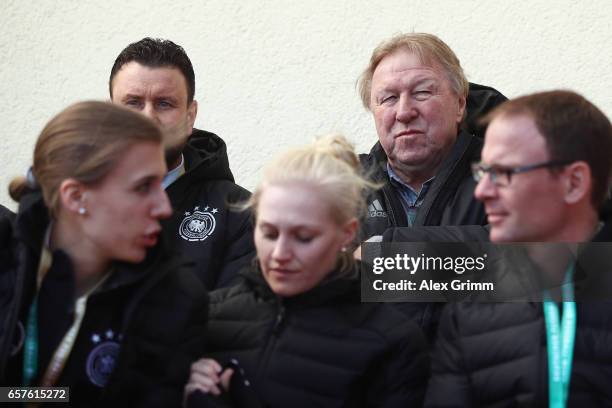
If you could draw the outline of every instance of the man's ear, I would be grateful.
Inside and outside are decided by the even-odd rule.
[[[466,108],[466,97],[462,96],[458,96],[457,102],[458,106],[458,111],[456,121],[457,124],[461,124],[462,120],[463,120]]]
[[[70,212],[83,215],[84,208],[86,211],[85,194],[85,186],[81,183],[74,179],[70,178],[62,181],[58,191],[58,197],[62,208]]]
[[[563,187],[565,195],[563,196],[567,204],[575,204],[585,199],[590,200],[590,197],[592,189],[592,176],[590,167],[585,161],[577,161],[566,166],[566,167],[563,173],[564,181]]]
[[[193,131],[193,127],[197,116],[197,111],[198,105],[196,100],[193,100],[189,106],[188,109],[187,114],[189,130],[190,135]]]

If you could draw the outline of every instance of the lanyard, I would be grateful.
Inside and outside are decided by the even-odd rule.
[[[37,374],[38,370],[37,364],[38,356],[38,335],[37,324],[38,320],[37,311],[38,291],[41,287],[42,281],[51,266],[51,253],[45,245],[42,251],[37,280],[37,293],[31,306],[29,311],[27,323],[25,344],[24,348],[23,379],[24,385],[29,386]],[[75,309],[75,317],[73,323],[66,333],[55,351],[40,383],[40,386],[47,387],[53,386],[57,381],[63,369],[73,347],[86,311],[86,305],[88,296],[100,286],[110,274],[106,274],[96,285],[76,300]]]
[[[549,408],[565,408],[568,395],[576,328],[576,305],[574,301],[574,294],[572,280],[574,267],[572,263],[568,268],[562,288],[563,304],[563,313],[561,325],[557,304],[551,300],[544,300],[543,305],[546,325],[549,380]]]
[[[47,245],[50,227],[46,234],[45,241],[42,250],[37,273],[37,287],[35,296],[29,310],[26,327],[26,331],[24,343],[23,366],[23,386],[29,386],[36,375],[38,370],[37,364],[38,356],[38,333],[37,326],[38,318],[37,314],[38,306],[38,293],[43,279],[51,265],[52,257]]]

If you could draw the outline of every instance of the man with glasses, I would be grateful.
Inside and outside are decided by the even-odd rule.
[[[556,301],[509,303],[449,303],[443,314],[433,355],[432,376],[428,389],[426,407],[495,406],[561,407],[570,406],[610,406],[612,402],[612,304],[608,302],[573,302],[573,283],[563,285],[561,308]],[[494,242],[567,242],[612,241],[612,226],[599,220],[599,210],[608,196],[612,171],[612,127],[608,118],[584,97],[570,91],[552,91],[521,97],[503,104],[487,116],[488,125],[481,163],[473,165],[473,174],[478,183],[474,196],[484,204],[490,228],[490,239]],[[559,280],[563,281],[576,267],[574,262],[564,266]],[[546,256],[539,265],[543,268],[557,260]]]

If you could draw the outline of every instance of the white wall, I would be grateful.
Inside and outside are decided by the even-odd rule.
[[[609,0],[464,1],[421,0],[403,1],[310,0],[294,1],[268,0],[180,1],[122,0],[42,1],[3,0],[0,10],[0,93],[3,97],[0,124],[2,130],[0,203],[15,208],[5,189],[13,175],[23,174],[29,165],[35,140],[42,127],[54,114],[76,100],[107,98],[107,76],[118,52],[129,43],[147,36],[168,38],[185,47],[196,71],[196,98],[199,102],[199,114],[195,126],[216,132],[225,139],[229,147],[230,162],[238,183],[251,190],[256,184],[262,164],[283,147],[306,143],[315,136],[333,131],[344,133],[356,143],[359,151],[366,151],[377,138],[371,118],[361,107],[354,84],[375,46],[384,38],[401,31],[422,31],[434,33],[447,42],[460,58],[470,80],[494,86],[510,97],[538,90],[567,87],[582,93],[612,117],[612,4]]]

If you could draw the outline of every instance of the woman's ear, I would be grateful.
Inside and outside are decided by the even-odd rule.
[[[58,191],[58,198],[61,204],[61,208],[76,214],[84,215],[86,213],[85,192],[85,186],[81,183],[74,179],[70,178],[62,181]]]
[[[564,178],[564,197],[567,204],[575,204],[585,199],[590,200],[590,196],[592,188],[592,177],[589,165],[583,161],[577,161],[566,166],[563,176]]]
[[[356,236],[359,223],[358,222],[357,218],[352,218],[344,224],[342,228],[343,238],[343,246],[345,247],[350,245],[354,240]]]

